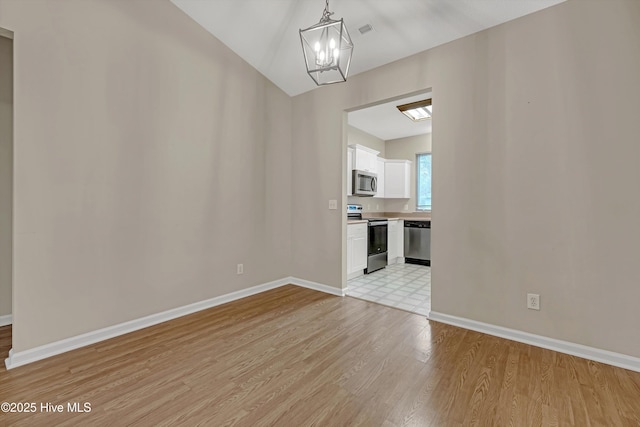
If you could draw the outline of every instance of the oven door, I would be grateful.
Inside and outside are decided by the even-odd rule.
[[[382,221],[369,221],[368,226],[368,255],[372,255],[379,254],[387,252],[387,243],[388,221],[384,220]]]

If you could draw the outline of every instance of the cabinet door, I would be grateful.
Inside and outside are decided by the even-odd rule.
[[[377,173],[378,171],[378,156],[372,153],[367,153],[367,162],[369,169],[370,172]]]
[[[410,161],[401,161],[387,160],[385,163],[385,198],[410,198],[411,187],[410,182]]]
[[[377,155],[362,149],[356,148],[355,151],[355,169],[370,172],[377,172]]]
[[[367,154],[364,150],[356,149],[355,149],[354,153],[355,157],[354,164],[354,169],[359,170],[363,170],[365,171],[369,169],[368,160],[366,157],[366,153]]]
[[[401,259],[405,258],[404,257],[404,221],[399,219],[398,223],[397,244],[397,249],[398,257]]]
[[[376,194],[374,198],[385,198],[385,160],[377,156],[376,162],[377,160],[377,190]]]
[[[348,275],[359,272],[361,274],[366,267],[367,263],[367,237],[368,227],[366,223],[361,223],[357,224],[349,224],[347,227],[347,273]]]
[[[359,235],[353,238],[353,267],[354,271],[366,269],[367,265],[367,239],[366,235]]]
[[[398,256],[398,246],[397,248],[398,242],[397,236],[398,230],[398,221],[388,221],[388,260],[391,262],[395,262],[395,260]]]

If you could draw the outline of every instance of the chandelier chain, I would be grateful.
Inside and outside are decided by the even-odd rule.
[[[330,20],[331,15],[333,15],[333,12],[329,12],[329,0],[326,0],[325,4],[325,8],[322,15],[320,22],[325,22]]]

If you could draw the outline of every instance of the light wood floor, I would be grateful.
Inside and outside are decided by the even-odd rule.
[[[293,286],[287,286],[8,371],[0,368],[0,402],[91,402],[91,413],[69,414],[0,414],[0,425],[133,426],[189,425],[296,426],[404,426],[491,426],[564,425],[587,426],[640,426],[640,374],[426,320],[421,316],[348,297],[340,298]],[[0,352],[4,358],[9,347],[10,327],[0,328]]]

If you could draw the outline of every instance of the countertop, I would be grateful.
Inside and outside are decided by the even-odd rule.
[[[377,219],[386,219],[391,221],[394,220],[420,221],[431,221],[431,217],[389,217],[372,216],[366,218]],[[365,219],[361,220],[348,220],[347,223],[350,224],[366,223],[368,221]]]
[[[377,219],[398,220],[424,221],[431,221],[431,217],[429,216],[389,216],[374,215],[370,216],[364,216],[367,218]]]
[[[420,221],[431,221],[431,212],[375,212],[370,214],[365,213],[362,215],[366,218],[378,219],[397,220]],[[348,220],[347,223],[350,224],[354,224],[368,222],[364,219],[362,220]]]
[[[431,212],[386,212],[381,215],[389,218],[405,220],[422,221],[431,221]]]

